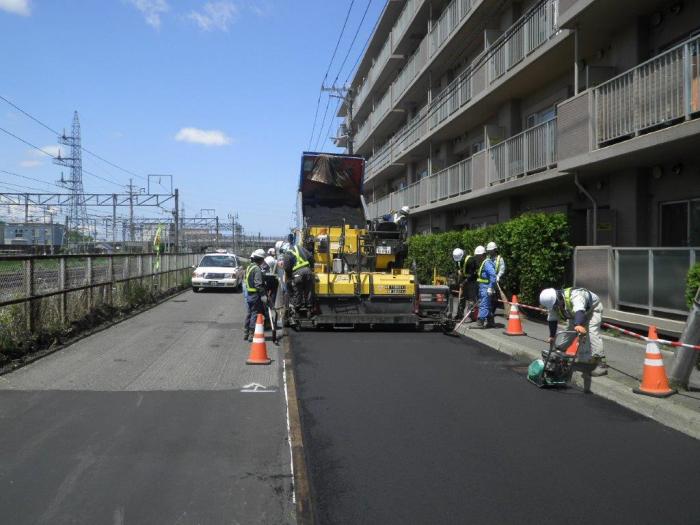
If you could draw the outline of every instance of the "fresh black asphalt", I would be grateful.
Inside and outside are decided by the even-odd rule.
[[[306,454],[316,521],[322,524],[477,524],[536,523],[695,524],[700,522],[700,442],[600,398],[573,389],[557,391],[539,389],[526,381],[524,365],[466,339],[431,333],[379,333],[359,332],[306,332],[291,334]]]

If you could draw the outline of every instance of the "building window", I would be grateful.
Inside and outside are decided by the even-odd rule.
[[[672,247],[677,246],[700,246],[700,200],[691,200],[687,201],[679,201],[663,203],[660,206],[660,232],[659,245]]]
[[[15,232],[15,238],[22,238],[24,237],[23,233],[23,229],[16,229]]]

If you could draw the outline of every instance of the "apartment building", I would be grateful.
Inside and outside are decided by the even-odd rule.
[[[388,0],[352,83],[352,109],[345,103],[338,113],[353,131],[354,152],[367,158],[364,192],[372,216],[380,216],[407,204],[411,209],[411,230],[415,233],[477,227],[500,222],[528,211],[562,211],[570,215],[575,243],[623,246],[700,246],[700,0]]]

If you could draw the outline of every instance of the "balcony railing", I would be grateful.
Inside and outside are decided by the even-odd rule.
[[[695,113],[700,112],[700,37],[695,37],[594,88],[595,144],[599,147],[611,142],[684,119],[689,119]]]
[[[554,166],[557,162],[556,139],[556,118],[525,131],[489,148],[405,187],[378,199],[368,205],[370,217],[377,217],[397,210],[404,206],[408,206],[412,209],[434,203],[492,185],[501,183]],[[386,159],[386,151],[381,151],[376,157]]]
[[[460,23],[480,0],[453,0],[443,11],[441,15],[430,31],[430,57],[433,57],[447,41],[452,33],[456,30]]]
[[[414,144],[420,141],[444,122],[462,110],[473,98],[487,90],[489,86],[503,77],[527,57],[558,33],[557,22],[558,0],[544,0],[524,15],[491,46],[475,59],[473,63],[433,99],[425,111],[421,110],[423,120],[415,119],[404,126],[389,140],[397,145],[393,155],[394,161]],[[375,127],[381,120],[372,118]],[[357,140],[358,148],[364,142]],[[368,170],[368,178],[374,174]],[[471,5],[477,2],[471,0]]]
[[[488,172],[490,185],[504,182],[526,174],[545,169],[556,164],[557,159],[556,144],[556,117],[514,136],[488,149]]]
[[[428,35],[425,36],[414,53],[409,59],[406,64],[392,84],[392,103],[396,104],[406,90],[415,79],[421,72],[427,63],[428,55]]]

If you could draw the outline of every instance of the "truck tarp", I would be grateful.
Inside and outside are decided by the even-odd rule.
[[[302,214],[306,224],[310,226],[315,225],[340,226],[344,221],[349,226],[362,227],[366,223],[361,200],[362,183],[364,168],[364,159],[360,157],[321,153],[303,153],[299,187]]]

